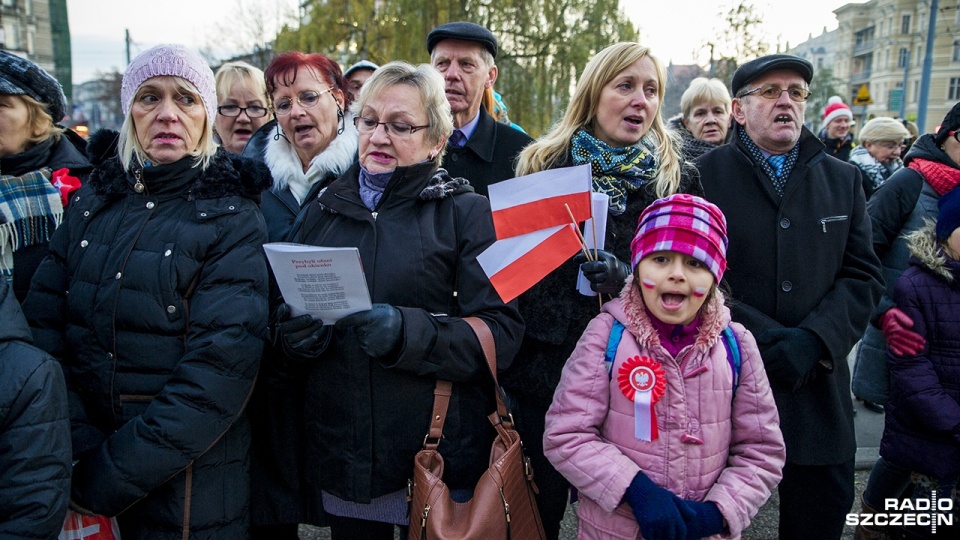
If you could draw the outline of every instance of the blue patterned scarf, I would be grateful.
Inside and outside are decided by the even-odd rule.
[[[58,189],[51,184],[51,168],[45,168],[19,176],[0,176],[0,273],[9,281],[13,279],[13,252],[21,248],[45,243],[49,241],[54,231],[61,222],[63,214],[63,207]]]
[[[788,179],[797,161],[799,154],[799,144],[795,144],[793,148],[787,153],[784,163],[779,173],[775,170],[756,143],[747,135],[746,130],[738,125],[735,129],[740,139],[752,157],[755,163],[759,164],[773,184],[778,194],[782,197]]]
[[[574,165],[591,164],[593,181],[593,191],[606,194],[610,197],[609,210],[613,215],[622,215],[626,209],[627,197],[630,192],[635,192],[647,183],[655,179],[659,169],[659,163],[655,150],[646,137],[636,146],[614,148],[592,136],[581,128],[573,135],[571,152]]]

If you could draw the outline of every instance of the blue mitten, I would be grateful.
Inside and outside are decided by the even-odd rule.
[[[724,528],[723,517],[715,503],[709,502],[697,502],[680,499],[678,503],[680,506],[680,512],[687,527],[686,540],[694,540],[722,533]]]
[[[667,490],[656,485],[641,470],[634,478],[624,494],[624,499],[630,506],[644,538],[654,540],[682,540],[687,538],[687,528],[678,506],[682,501],[672,493]]]

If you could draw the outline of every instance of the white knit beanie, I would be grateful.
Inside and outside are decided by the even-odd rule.
[[[217,107],[216,86],[214,74],[208,64],[196,53],[179,44],[161,44],[145,51],[136,57],[127,68],[122,80],[121,95],[122,112],[125,116],[129,114],[134,96],[141,85],[148,79],[159,76],[176,76],[191,82],[197,89],[207,113],[209,124],[213,125]]]
[[[837,96],[833,96],[828,99],[827,105],[824,111],[823,126],[827,126],[834,119],[844,116],[853,121],[853,116],[850,107],[843,102],[841,97]]]

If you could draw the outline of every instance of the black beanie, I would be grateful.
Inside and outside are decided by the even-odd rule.
[[[949,131],[960,131],[960,102],[957,102],[945,116],[940,125],[940,128],[933,139],[939,147],[947,139]]]
[[[15,95],[26,95],[45,105],[54,123],[59,123],[64,117],[66,110],[66,100],[59,82],[35,63],[5,51],[0,51],[0,94]]]

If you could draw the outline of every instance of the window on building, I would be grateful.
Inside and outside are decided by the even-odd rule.
[[[904,68],[908,66],[909,58],[909,50],[906,48],[902,48],[899,50],[899,54],[897,68]]]
[[[901,25],[901,34],[909,34],[911,31],[911,15],[907,14],[902,16]]]
[[[948,93],[948,100],[953,101],[960,100],[960,78],[956,77],[950,78]]]
[[[913,81],[913,86],[911,96],[911,103],[918,103],[919,89],[920,81]]]
[[[952,55],[952,61],[956,62],[960,61],[960,39],[954,40],[953,44]]]

